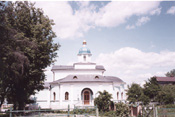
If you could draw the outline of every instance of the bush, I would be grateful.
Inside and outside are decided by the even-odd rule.
[[[116,116],[117,116],[124,117],[122,116],[126,117],[124,116],[129,116],[129,107],[125,104],[121,102],[122,103],[117,103],[116,106]]]
[[[103,116],[112,117],[116,117],[116,112],[114,111],[110,111],[105,113],[104,112]]]

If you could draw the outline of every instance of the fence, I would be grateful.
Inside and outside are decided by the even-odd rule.
[[[158,117],[175,117],[175,108],[159,108],[158,107],[157,112]]]
[[[60,109],[54,110],[46,109],[44,110],[39,108],[38,110],[12,110],[12,108],[10,108],[10,111],[4,112],[9,114],[9,117],[13,117],[13,115],[19,115],[21,114],[25,116],[41,117],[48,116],[46,117],[50,116],[48,117],[55,116],[71,117],[76,117],[82,115],[86,117],[93,116],[99,117],[98,116],[98,110],[97,106],[84,106],[86,107],[78,106],[74,106],[74,108],[73,108],[71,112],[71,110],[69,104],[67,109]]]
[[[175,117],[175,108],[166,108],[154,107],[153,105],[153,107],[147,110],[143,110],[142,116],[145,117]]]

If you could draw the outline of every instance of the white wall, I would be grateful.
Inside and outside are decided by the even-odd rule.
[[[85,70],[81,71],[83,70],[73,70],[75,71],[71,70],[73,71],[69,70],[65,71],[66,70],[61,70],[57,71],[54,71],[55,76],[54,74],[53,77],[56,77],[52,79],[58,80],[65,77],[69,75],[83,75],[88,74],[95,75],[93,74],[100,75],[104,75],[102,74],[103,70],[95,70],[91,71]]]
[[[125,101],[126,100],[125,89],[125,84],[115,83],[103,83],[95,82],[91,83],[86,82],[82,83],[68,83],[56,84],[52,85],[53,89],[52,87],[51,91],[44,89],[46,90],[41,91],[35,95],[37,98],[38,103],[41,108],[50,108],[55,109],[64,108],[66,109],[69,104],[72,109],[75,106],[73,105],[79,106],[83,106],[83,99],[81,94],[83,89],[87,88],[91,89],[93,93],[90,105],[94,105],[94,98],[98,96],[98,91],[102,91],[103,92],[105,90],[112,94],[113,99],[112,100],[116,102],[121,101]],[[65,93],[68,92],[69,94],[69,100],[65,100]],[[56,97],[54,101],[54,99],[53,93],[55,92],[56,93]],[[117,92],[119,92],[119,98],[117,101]],[[121,94],[123,91],[123,100],[121,98]]]

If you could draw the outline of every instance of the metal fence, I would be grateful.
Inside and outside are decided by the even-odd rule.
[[[158,117],[175,117],[175,108],[159,108],[158,107],[157,112]]]
[[[38,110],[12,110],[12,108],[9,109],[11,110],[4,112],[7,114],[9,114],[9,117],[18,116],[24,116],[41,117],[51,117],[55,116],[70,117],[85,117],[83,116],[87,117],[91,116],[98,117],[99,114],[97,106],[84,106],[86,107],[80,106],[74,106],[74,107],[72,110],[68,104],[68,108],[66,109],[55,109],[57,110],[46,109],[44,110],[39,108]]]

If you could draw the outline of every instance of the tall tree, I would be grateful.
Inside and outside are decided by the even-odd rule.
[[[144,94],[143,89],[139,84],[134,83],[129,87],[128,85],[128,91],[127,92],[128,98],[126,99],[130,102],[128,103],[132,103],[135,104],[137,102],[141,102],[145,105],[146,105],[150,102],[149,97]]]
[[[9,1],[5,6],[1,7],[1,15],[5,14],[2,19],[5,22],[1,22],[0,33],[1,31],[4,33],[1,33],[2,37],[0,42],[1,46],[6,47],[1,51],[1,55],[2,59],[0,69],[7,72],[1,72],[1,77],[0,83],[6,79],[9,85],[4,87],[5,90],[9,89],[7,93],[8,100],[14,104],[14,109],[23,109],[26,103],[29,103],[29,97],[34,94],[38,91],[43,89],[43,85],[45,78],[45,76],[42,70],[55,61],[53,59],[57,56],[56,51],[60,44],[53,44],[53,40],[56,36],[52,29],[52,25],[54,25],[53,21],[48,18],[47,16],[43,15],[43,11],[34,7],[34,4],[27,2],[17,2],[13,3]],[[3,31],[3,29],[7,29]]]
[[[175,98],[175,92],[174,94],[175,90],[175,86],[173,85],[162,85],[161,87],[160,85],[161,91],[159,91],[157,97],[157,101],[161,104],[174,104]]]
[[[171,71],[166,73],[165,75],[168,77],[175,77],[175,69],[171,70]]]
[[[151,101],[156,101],[156,96],[157,96],[159,91],[161,90],[159,84],[157,82],[156,77],[153,77],[149,79],[144,86],[144,87],[143,91],[145,95],[149,97],[150,100],[151,98]]]
[[[97,96],[94,100],[95,105],[97,105],[100,112],[101,111],[108,111],[109,110],[110,102],[112,98],[112,94],[108,93],[105,89],[103,92],[99,91],[98,94],[99,92],[98,98]]]
[[[128,95],[127,100],[129,100],[129,102],[135,104],[135,102],[141,101],[140,100],[140,98],[142,94],[142,89],[139,84],[134,83],[129,87],[128,85],[128,90],[126,94]]]

